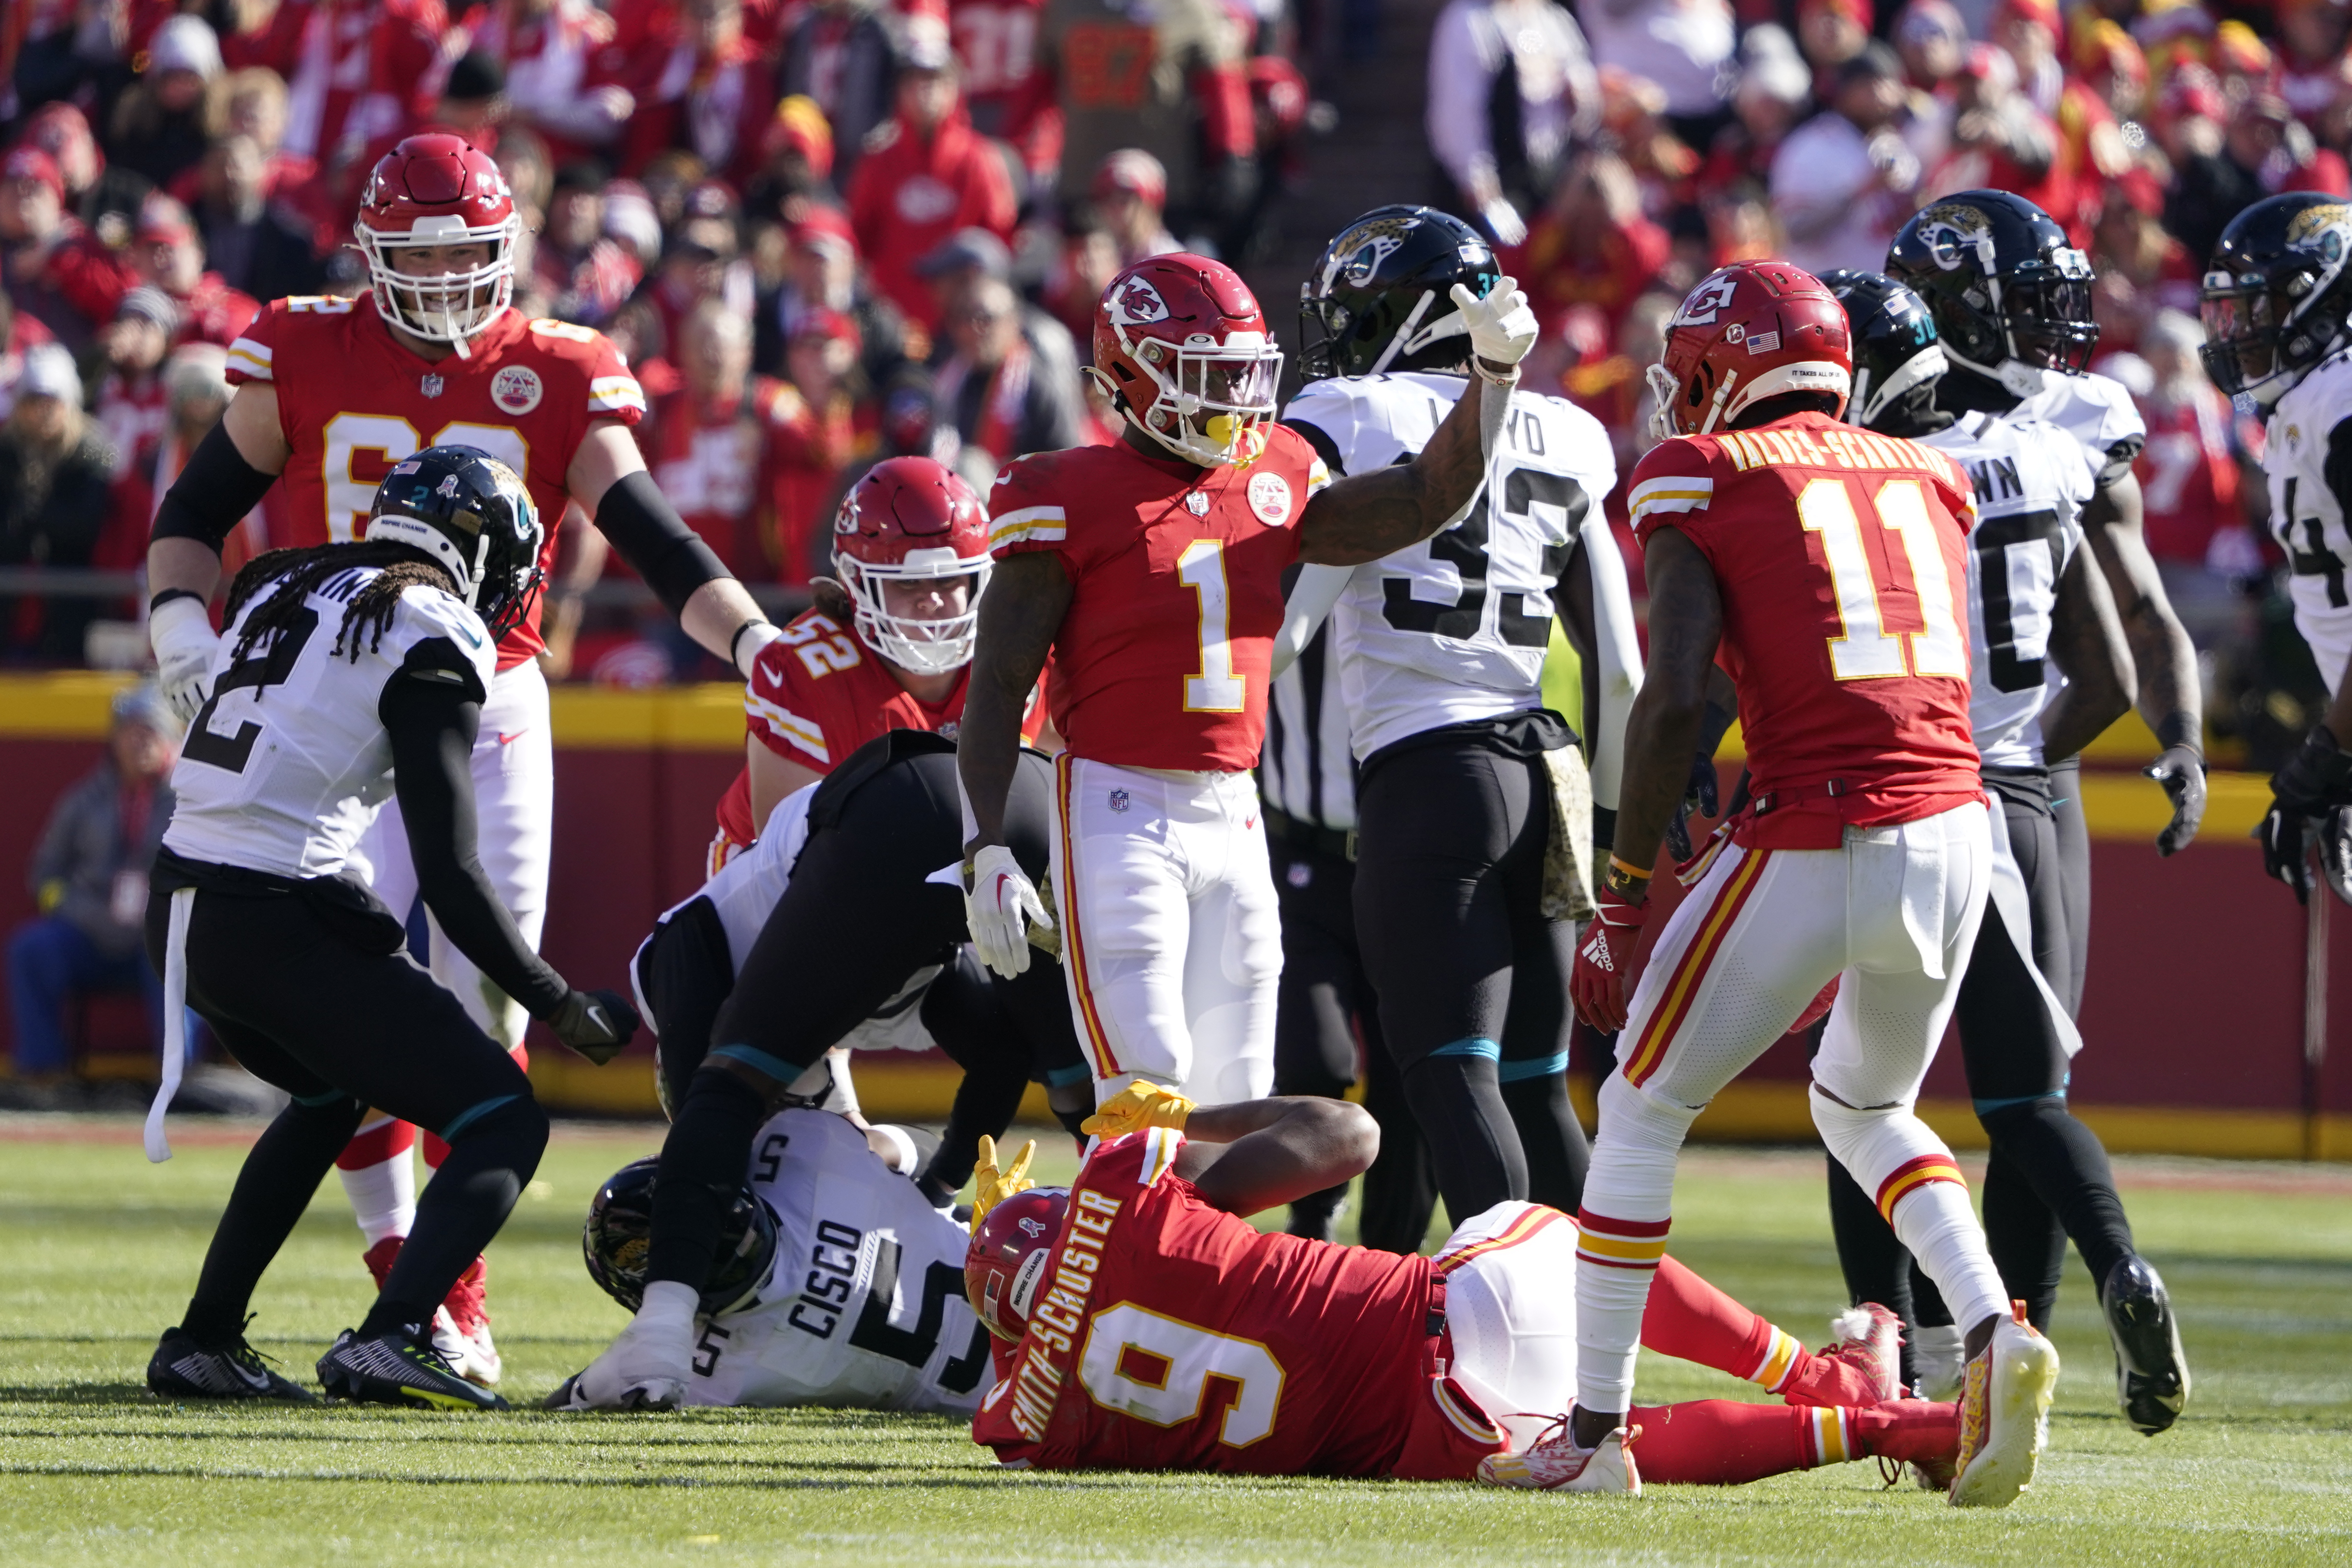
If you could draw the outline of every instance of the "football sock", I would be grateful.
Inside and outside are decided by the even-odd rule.
[[[1814,1355],[1791,1335],[1734,1300],[1669,1256],[1660,1259],[1642,1321],[1641,1344],[1654,1352],[1722,1371],[1800,1404],[1837,1405],[1870,1404],[1876,1398],[1859,1372],[1841,1362]]]
[[[743,1184],[754,1137],[766,1118],[765,1100],[741,1079],[726,1071],[708,1067],[696,1073],[662,1150],[653,1195],[652,1234],[648,1248],[646,1279],[677,1282],[699,1293],[709,1274],[725,1215]]]
[[[183,1327],[206,1346],[225,1343],[241,1335],[253,1289],[292,1230],[368,1109],[356,1100],[339,1095],[320,1106],[289,1103],[271,1122],[250,1150],[210,1245]]]
[[[1433,1054],[1403,1068],[1405,1087],[1433,1157],[1438,1185],[1453,1224],[1458,1226],[1498,1203],[1524,1197],[1528,1187],[1528,1169],[1516,1130],[1500,1091],[1495,1058],[1481,1054]]]
[[[336,1158],[338,1174],[369,1248],[389,1236],[405,1237],[413,1225],[416,1199],[413,1152],[417,1131],[411,1123],[383,1116],[366,1124]]]
[[[1857,1180],[1930,1279],[1934,1280],[1963,1329],[2008,1310],[2008,1297],[1991,1261],[1961,1173],[1941,1140],[1906,1106],[1857,1110],[1829,1097],[1817,1085],[1809,1092],[1813,1118],[1829,1149]]]
[[[1736,1485],[1787,1472],[1865,1457],[1866,1448],[1854,1428],[1866,1411],[1703,1399],[1656,1407],[1638,1407],[1627,1414],[1626,1424],[1642,1428],[1630,1451],[1644,1482]]]
[[[1588,1412],[1625,1411],[1630,1402],[1647,1298],[1667,1237],[1677,1155],[1696,1110],[1651,1098],[1613,1073],[1600,1090],[1601,1125],[1580,1211],[1576,1287],[1579,1362],[1576,1402]]]
[[[2009,1294],[2027,1303],[2029,1321],[2045,1332],[2063,1273],[2067,1237],[2056,1215],[2038,1196],[2015,1162],[1996,1143],[1989,1157],[1982,1189],[1982,1216],[1989,1249]]]
[[[1500,1083],[1500,1093],[1518,1136],[1527,1166],[1527,1200],[1572,1215],[1579,1209],[1591,1155],[1590,1144],[1570,1102],[1564,1065],[1561,1069]],[[1505,1073],[1515,1064],[1502,1064]]]
[[[536,1100],[525,1095],[493,1106],[465,1125],[419,1200],[415,1226],[387,1277],[383,1289],[359,1327],[362,1338],[426,1325],[453,1286],[495,1237],[539,1165],[549,1134],[548,1118]]]
[[[2104,1280],[2119,1261],[2136,1251],[2130,1226],[2116,1187],[2107,1154],[2095,1132],[2072,1115],[2062,1093],[1982,1113],[1979,1119],[1992,1141],[1996,1159],[2010,1164],[2044,1206],[2053,1213],[2096,1280]],[[2016,1243],[2021,1267],[2039,1256],[2032,1250],[2037,1237],[2021,1220]],[[1994,1228],[1992,1189],[1988,1178],[1987,1229]],[[2038,1325],[2047,1318],[2046,1307],[2033,1319]],[[2053,1273],[2049,1290],[2053,1299],[2056,1286]]]
[[[1960,1431],[1958,1408],[1955,1404],[1920,1400],[1900,1400],[1847,1412],[1849,1426],[1861,1449],[1856,1457],[1874,1457],[1915,1463],[1953,1463],[1958,1458]]]

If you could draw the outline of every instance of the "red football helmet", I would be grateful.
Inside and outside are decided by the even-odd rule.
[[[1658,407],[1654,426],[1660,437],[1706,433],[1729,426],[1741,412],[1759,400],[1791,393],[1820,393],[1833,396],[1841,416],[1850,397],[1853,364],[1848,321],[1839,301],[1819,279],[1787,262],[1739,262],[1714,272],[1691,291],[1669,323],[1662,362],[1646,372]]]
[[[968,1248],[965,1268],[966,1291],[974,1312],[992,1335],[1010,1342],[1022,1338],[1063,1224],[1069,1199],[1067,1188],[1027,1188],[998,1204],[979,1226]]]
[[[930,675],[958,668],[970,662],[976,639],[977,606],[991,573],[989,522],[980,500],[963,478],[929,458],[906,455],[876,463],[845,497],[835,519],[835,571],[855,603],[855,627],[862,641],[880,656],[910,671]],[[935,614],[903,614],[892,608],[890,584],[935,584],[929,595]]]
[[[1234,271],[1219,262],[1187,252],[1149,258],[1119,273],[1106,289],[1096,310],[1093,377],[1113,398],[1128,423],[1176,456],[1206,468],[1253,458],[1264,446],[1258,426],[1274,416],[1282,357],[1255,297]]]
[[[456,135],[435,133],[407,137],[380,161],[371,174],[353,232],[366,258],[378,309],[389,321],[426,340],[451,342],[463,353],[466,340],[484,331],[510,304],[521,222],[503,174],[490,157]],[[412,275],[394,267],[392,253],[405,247],[487,243],[491,258],[479,268],[432,276]]]

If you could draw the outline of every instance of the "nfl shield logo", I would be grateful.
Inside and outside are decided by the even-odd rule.
[[[427,398],[436,398],[443,394],[445,384],[443,377],[436,374],[426,374],[422,376],[420,383],[420,389],[422,395]]]
[[[1112,811],[1123,813],[1130,809],[1130,799],[1129,792],[1122,788],[1109,791],[1108,803]]]
[[[1195,490],[1187,494],[1185,500],[1186,507],[1194,516],[1204,517],[1210,510],[1210,498],[1204,491]]]

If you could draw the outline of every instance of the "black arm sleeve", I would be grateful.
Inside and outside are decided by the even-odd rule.
[[[2323,461],[2323,478],[2344,516],[2352,520],[2352,417],[2338,422],[2329,433],[2326,454]],[[2274,526],[2294,521],[2280,519]]]
[[[511,917],[493,894],[478,858],[470,755],[478,731],[482,689],[469,664],[443,639],[429,639],[417,647],[381,697],[378,712],[391,741],[396,789],[421,895],[448,940],[532,1016],[543,1018],[556,1011],[569,989],[562,978],[527,946]]]
[[[684,521],[659,489],[649,472],[641,469],[613,483],[599,502],[594,522],[622,556],[675,615],[682,615],[687,601],[702,584],[732,576],[715,552]]]
[[[151,541],[177,536],[197,540],[218,553],[226,536],[257,505],[278,477],[260,472],[247,463],[228,435],[225,423],[216,425],[196,448],[163,500],[151,531]]]

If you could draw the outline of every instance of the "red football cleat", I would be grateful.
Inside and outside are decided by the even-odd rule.
[[[1780,1390],[1787,1403],[1802,1405],[1854,1407],[1874,1405],[1902,1396],[1899,1349],[1903,1342],[1901,1320],[1889,1310],[1875,1303],[1864,1303],[1832,1319],[1832,1330],[1841,1337],[1832,1344],[1809,1357],[1803,1367]]]
[[[501,1359],[492,1338],[486,1302],[487,1262],[478,1256],[452,1287],[435,1320],[435,1345],[448,1363],[465,1379],[486,1388],[495,1386],[502,1373]]]

